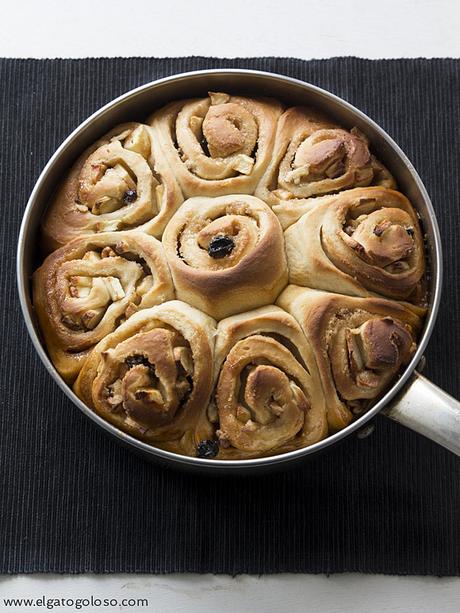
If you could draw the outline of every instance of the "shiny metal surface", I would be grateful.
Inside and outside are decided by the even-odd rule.
[[[383,409],[383,413],[395,421],[427,437],[460,456],[460,403],[454,399],[433,383],[415,371],[411,378],[400,394]]]
[[[246,473],[280,467],[324,450],[361,428],[401,391],[411,376],[425,349],[434,326],[440,299],[442,276],[441,245],[438,226],[429,197],[423,184],[411,163],[399,147],[379,126],[363,113],[343,100],[317,87],[298,80],[276,74],[247,70],[226,69],[199,71],[177,75],[149,83],[127,93],[106,105],[81,124],[61,145],[45,167],[36,184],[28,202],[19,236],[17,258],[18,287],[21,305],[29,334],[38,353],[47,370],[71,401],[86,415],[107,432],[138,453],[167,465],[205,472],[223,473],[230,472]],[[365,414],[343,430],[309,447],[278,456],[250,460],[224,461],[185,457],[154,448],[129,436],[103,420],[82,403],[58,375],[47,355],[41,340],[30,296],[30,276],[37,264],[36,253],[39,223],[55,185],[81,151],[117,123],[128,120],[142,120],[155,109],[174,99],[206,95],[209,90],[214,91],[222,90],[244,94],[273,96],[290,105],[301,104],[313,106],[331,115],[344,126],[349,128],[356,126],[368,136],[373,151],[389,168],[397,180],[399,187],[411,200],[419,213],[425,234],[429,272],[430,308],[417,351],[410,363],[391,389]],[[428,427],[423,433],[429,436],[433,434]]]

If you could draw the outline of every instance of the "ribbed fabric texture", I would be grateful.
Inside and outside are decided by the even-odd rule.
[[[441,227],[445,252],[444,293],[438,322],[427,353],[427,376],[459,398],[460,329],[459,246],[460,227],[459,160],[460,60],[430,60],[369,61],[347,58],[306,62],[292,59],[234,59],[181,58],[175,59],[1,60],[1,84],[1,265],[0,500],[0,572],[157,572],[274,573],[283,571],[317,573],[356,571],[371,573],[460,575],[460,462],[451,453],[379,416],[374,434],[362,441],[353,436],[340,446],[297,469],[280,474],[257,478],[193,477],[145,463],[101,433],[60,392],[36,357],[21,317],[15,286],[14,260],[19,225],[30,192],[44,164],[67,134],[98,107],[129,89],[156,78],[178,72],[211,67],[246,67],[283,73],[314,83],[347,99],[368,114],[395,138],[415,165],[431,194]]]

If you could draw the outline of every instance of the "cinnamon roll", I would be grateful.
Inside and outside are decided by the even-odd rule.
[[[238,193],[252,194],[271,158],[277,121],[282,111],[282,105],[274,100],[249,98],[220,93],[210,92],[208,97],[203,99],[189,99],[171,103],[154,114],[150,122],[171,168],[178,180],[185,197],[200,196],[216,196]]]
[[[33,275],[33,293],[34,305],[51,359],[59,372],[67,382],[72,382],[78,373],[89,351],[102,339],[135,312],[174,298],[174,290],[161,243],[156,239],[141,232],[134,231],[106,233],[75,239],[65,246],[51,254]]]
[[[357,298],[289,285],[279,297],[277,304],[292,314],[301,326],[315,353],[326,401],[328,423],[331,430],[336,431],[345,427],[352,419],[353,415],[358,415],[370,407],[371,403],[382,395],[394,380],[401,368],[409,362],[416,348],[416,338],[422,327],[423,309],[379,298]]]
[[[422,278],[425,270],[424,253],[424,243],[417,216],[408,199],[401,193],[381,187],[368,187],[345,191],[335,195],[319,198],[315,207],[286,230],[285,237],[290,283],[352,295],[365,296],[373,292],[389,298],[419,302],[423,299]]]
[[[267,202],[277,214],[296,209],[300,205],[305,206],[306,199],[360,186],[379,185],[387,187],[395,187],[395,182],[386,168],[370,153],[367,139],[364,134],[354,128],[350,132],[341,128],[320,113],[304,107],[291,107],[281,116],[278,125],[272,158],[256,190],[255,195]],[[314,201],[310,201],[307,205],[312,206]]]
[[[42,224],[43,250],[48,253],[78,236],[110,231],[120,231],[138,229],[159,238],[167,222],[183,200],[181,192],[153,137],[153,132],[149,126],[136,123],[127,123],[118,126],[86,150],[77,160],[58,188]]]
[[[212,389],[212,370],[215,323],[210,317],[182,302],[174,300],[137,313],[101,341],[94,349],[86,361],[74,385],[75,392],[84,402],[104,419],[131,435],[159,447],[187,455],[195,455],[199,444],[212,438],[214,429],[208,420],[206,410]]]
[[[368,140],[358,129],[347,130],[317,111],[304,107],[287,108],[276,100],[209,92],[207,97],[175,101],[154,112],[144,123],[121,123],[83,152],[59,184],[42,223],[42,251],[50,253],[33,277],[33,299],[43,337],[54,366],[91,410],[124,432],[157,447],[185,455],[226,460],[263,457],[310,446],[342,428],[381,397],[413,355],[425,313],[425,273],[424,240],[417,214],[408,199],[397,191],[392,174],[372,155]]]
[[[313,352],[299,325],[293,317],[278,307],[271,305],[222,320],[218,325],[215,350],[215,398],[210,408],[216,412],[214,420],[220,423],[217,433],[220,441],[219,459],[242,458],[281,453],[317,442],[326,436],[328,431],[325,403]]]
[[[282,230],[276,217],[267,205],[253,196],[233,195],[216,198],[193,198],[185,202],[166,227],[163,238],[163,243],[175,286],[177,297],[202,310],[218,320],[235,313],[272,303],[286,284],[288,277]]]

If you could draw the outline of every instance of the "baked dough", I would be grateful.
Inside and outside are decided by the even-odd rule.
[[[65,246],[51,254],[33,275],[33,294],[34,304],[48,351],[57,370],[69,384],[74,380],[88,354],[94,346],[122,322],[136,312],[174,298],[174,289],[162,246],[158,240],[140,231],[104,233],[75,239]]]
[[[234,96],[224,93],[210,92],[208,98],[183,100],[166,105],[151,117],[150,123],[164,154],[186,197],[201,196],[217,196],[239,193],[252,194],[271,159],[277,122],[283,108],[279,102],[269,99]]]
[[[75,237],[102,232],[138,229],[159,239],[167,222],[183,200],[182,192],[155,142],[151,128],[147,125],[131,122],[116,127],[86,150],[78,159],[60,184],[44,218],[42,226],[42,248],[47,253],[67,243]]]
[[[392,174],[372,155],[367,137],[355,128],[350,131],[316,110],[304,107],[288,107],[273,99],[210,92],[206,97],[175,101],[155,111],[144,123],[132,122],[119,125],[85,150],[59,184],[42,222],[42,253],[49,254],[32,279],[34,305],[50,358],[63,378],[87,405],[103,419],[143,442],[175,453],[209,459],[238,460],[281,454],[317,443],[347,425],[381,397],[412,357],[425,315],[426,289],[424,242],[418,217],[408,199],[396,189]]]
[[[254,194],[266,202],[281,216],[285,210],[289,211],[305,205],[305,200],[311,198],[360,186],[379,185],[394,188],[395,182],[388,170],[370,153],[367,138],[357,129],[345,130],[317,111],[303,107],[290,107],[281,117],[278,123],[273,154],[270,162]],[[313,206],[314,200],[308,200],[308,206]]]
[[[266,204],[253,196],[241,195],[232,195],[215,198],[192,198],[184,203],[165,229],[163,242],[178,298],[202,310],[218,320],[238,312],[242,312],[262,305],[271,304],[286,285],[288,277],[282,229],[275,215]],[[220,240],[229,248],[213,254],[213,245],[219,245]]]
[[[162,448],[188,455],[195,455],[197,443],[212,437],[213,429],[207,417],[207,408],[212,388],[212,369],[215,328],[215,321],[196,309],[182,302],[174,300],[137,313],[101,341],[94,349],[82,369],[74,386],[77,395],[103,418],[127,433]]]
[[[332,432],[340,430],[350,423],[354,414],[359,415],[365,411],[375,399],[381,396],[393,381],[400,369],[408,363],[415,352],[417,336],[421,329],[424,313],[424,309],[380,298],[359,298],[289,285],[279,297],[277,304],[294,316],[302,328],[315,354],[325,396],[329,427]]]
[[[380,187],[349,189],[336,195],[319,198],[317,205],[286,230],[285,239],[290,283],[358,296],[368,296],[374,293],[390,298],[420,303],[424,297],[422,278],[425,270],[424,243],[417,216],[408,199],[400,192]]]
[[[218,324],[215,351],[215,398],[212,406],[218,414],[220,449],[218,459],[241,458],[280,453],[313,444],[326,436],[328,431],[325,402],[313,352],[299,325],[293,317],[277,306],[270,305],[224,319]]]

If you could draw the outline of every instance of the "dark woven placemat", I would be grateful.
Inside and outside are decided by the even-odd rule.
[[[353,436],[341,446],[295,470],[278,475],[254,478],[200,478],[161,469],[142,461],[107,438],[76,410],[49,378],[34,353],[21,318],[15,287],[14,263],[18,229],[27,198],[42,167],[64,137],[98,107],[132,87],[171,73],[210,67],[247,67],[283,73],[318,84],[355,104],[382,125],[406,151],[425,181],[438,214],[445,247],[446,278],[439,320],[428,353],[428,375],[450,393],[459,396],[460,329],[459,248],[460,221],[459,190],[460,60],[367,61],[349,58],[307,62],[289,59],[253,59],[231,60],[190,58],[176,59],[1,60],[1,265],[0,498],[0,572],[163,572],[184,571],[242,573],[358,571],[403,574],[460,575],[460,461],[443,449],[381,417],[372,436],[362,442]]]

